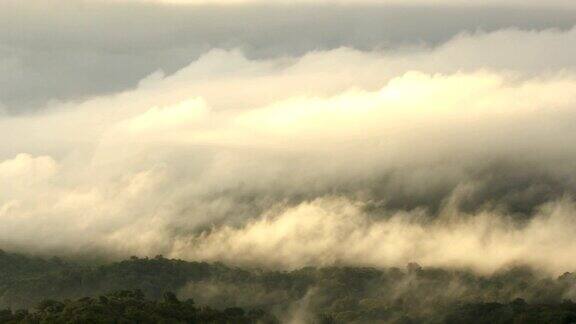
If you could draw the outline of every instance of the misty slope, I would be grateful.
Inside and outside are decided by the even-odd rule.
[[[174,291],[182,301],[191,298],[199,305],[207,305],[219,309],[238,307],[245,309],[262,309],[275,315],[282,321],[312,322],[323,314],[337,322],[350,323],[411,321],[432,323],[448,321],[452,323],[466,321],[472,318],[492,323],[495,317],[509,323],[516,315],[525,320],[538,318],[553,323],[576,314],[574,305],[568,300],[575,297],[576,276],[568,273],[556,279],[542,275],[527,268],[513,268],[487,276],[476,275],[472,272],[424,268],[412,263],[405,269],[392,268],[382,269],[341,267],[315,268],[309,267],[287,272],[234,268],[223,265],[167,259],[159,256],[151,259],[134,258],[101,266],[79,266],[56,259],[44,260],[3,252],[0,256],[0,308],[31,308],[44,299],[70,299],[107,294],[114,291],[140,289],[145,296],[154,300],[161,300],[166,292]]]

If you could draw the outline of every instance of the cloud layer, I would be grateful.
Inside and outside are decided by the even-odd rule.
[[[279,3],[269,1],[239,5],[169,5],[156,2],[128,1],[104,1],[48,0],[32,2],[5,0],[0,3],[0,105],[9,114],[24,114],[44,109],[45,105],[55,101],[85,100],[93,96],[110,94],[136,87],[138,81],[157,70],[162,70],[169,75],[185,67],[191,62],[215,48],[227,50],[239,49],[250,59],[289,57],[299,57],[309,52],[335,49],[345,47],[360,50],[423,50],[440,45],[461,33],[490,32],[509,28],[530,31],[540,31],[550,29],[568,30],[576,23],[576,9],[572,5],[568,8],[555,6],[549,1],[524,1],[495,6],[488,5],[468,6],[469,1],[435,1],[433,5],[418,5],[404,1],[399,6],[376,1],[364,3],[342,1],[345,5],[336,5],[331,1],[316,3],[301,2]],[[544,4],[548,6],[534,8],[531,4]],[[538,50],[547,50],[543,44]]]
[[[576,135],[576,60],[575,29],[532,30],[512,29],[465,33],[434,46],[375,48],[318,46],[319,50],[290,53],[280,50],[278,55],[254,57],[244,48],[211,49],[174,73],[152,72],[131,88],[115,93],[67,101],[53,101],[35,113],[0,115],[0,222],[0,246],[36,253],[84,254],[91,252],[109,256],[164,254],[168,256],[280,268],[333,264],[389,266],[415,261],[429,266],[466,267],[489,273],[509,264],[523,263],[552,272],[573,270],[574,197],[576,191],[575,152],[572,142]],[[18,58],[0,68],[18,70]]]

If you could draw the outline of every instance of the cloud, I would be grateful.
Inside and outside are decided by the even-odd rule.
[[[572,167],[576,152],[570,142],[575,136],[576,77],[571,49],[562,50],[576,35],[574,30],[533,31],[508,30],[489,33],[463,34],[440,46],[424,50],[362,51],[350,48],[311,52],[301,56],[251,59],[239,50],[212,50],[170,76],[158,71],[141,80],[134,89],[84,100],[52,103],[48,109],[34,114],[1,116],[0,177],[0,243],[4,246],[36,253],[80,254],[90,252],[113,256],[165,254],[178,257],[287,268],[313,264],[402,265],[412,260],[430,266],[467,267],[487,273],[511,263],[526,263],[551,272],[571,271],[572,220],[576,176]]]
[[[15,158],[4,161],[0,164],[0,176],[6,181],[9,179],[16,181],[25,180],[40,181],[50,177],[56,172],[56,164],[54,160],[47,156],[43,156],[35,158],[27,154],[18,154]]]
[[[381,267],[402,266],[411,262],[417,262],[426,266],[450,268],[471,268],[484,273],[490,273],[514,264],[522,264],[558,274],[564,269],[573,269],[576,265],[568,255],[574,254],[572,233],[576,225],[573,219],[574,203],[565,201],[547,205],[531,220],[522,227],[494,211],[466,215],[449,208],[442,211],[441,218],[431,221],[418,211],[395,213],[384,219],[372,219],[362,211],[361,204],[339,199],[326,198],[302,204],[251,222],[241,228],[225,227],[187,241],[181,242],[175,256],[214,261],[222,261],[245,266],[257,265],[285,269],[292,269],[306,266],[355,265]],[[459,213],[455,218],[453,212]]]
[[[345,5],[340,6],[331,1],[319,2],[292,2],[275,5],[269,1],[239,5],[177,6],[153,2],[145,3],[140,2],[53,0],[30,2],[5,0],[0,3],[0,100],[9,114],[23,114],[43,110],[52,103],[60,101],[84,101],[91,97],[112,94],[135,88],[139,80],[160,69],[167,75],[175,73],[215,48],[228,50],[239,49],[250,59],[264,59],[302,56],[309,52],[329,50],[345,47],[364,51],[385,49],[402,51],[407,48],[424,50],[441,45],[460,33],[491,32],[513,28],[526,31],[541,31],[549,29],[568,30],[576,23],[573,8],[535,7],[529,4],[551,3],[540,1],[507,2],[508,6],[466,6],[461,2],[443,1],[429,5],[415,4],[407,7],[404,0],[400,6],[372,2],[364,3],[342,1]],[[523,55],[532,56],[547,50],[543,44],[537,52],[523,51]],[[561,51],[549,50],[557,55],[567,49],[565,45]],[[498,54],[493,51],[485,56],[491,58]]]
[[[205,101],[198,99],[191,99],[179,103],[173,106],[160,108],[154,107],[144,113],[133,118],[129,121],[127,126],[130,132],[138,134],[149,132],[154,132],[171,131],[178,128],[185,127],[189,127],[194,124],[202,121],[208,112]]]

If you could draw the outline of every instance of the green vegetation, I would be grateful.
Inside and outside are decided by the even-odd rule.
[[[173,293],[165,293],[161,301],[153,301],[145,300],[143,293],[139,290],[134,291],[121,291],[96,298],[85,297],[74,301],[66,300],[62,302],[51,300],[45,300],[40,303],[33,312],[23,311],[14,312],[7,310],[0,312],[0,322],[7,323],[152,323],[230,323],[247,324],[252,323],[273,324],[279,322],[273,317],[260,310],[253,310],[246,312],[240,308],[229,308],[222,311],[215,310],[208,307],[196,308],[192,299],[183,302],[179,301]]]
[[[447,315],[444,321],[448,324],[471,323],[485,324],[500,323],[576,323],[576,304],[569,300],[562,303],[548,304],[528,304],[522,299],[517,299],[509,303],[504,304],[498,303],[480,303],[468,304],[458,307]]]
[[[281,323],[297,317],[303,322],[330,323],[576,323],[576,305],[569,300],[576,294],[576,276],[568,272],[558,278],[550,278],[528,268],[517,267],[487,276],[478,275],[470,271],[423,268],[411,263],[406,269],[392,268],[383,269],[347,267],[305,268],[292,271],[267,271],[256,269],[242,269],[219,264],[166,259],[160,256],[153,258],[135,258],[100,266],[81,266],[55,258],[47,260],[0,252],[0,309],[6,309],[0,316],[0,322],[24,320],[31,322],[82,322],[83,318],[130,323],[154,322],[231,323],[273,322],[276,316]],[[206,306],[198,307],[191,300]]]

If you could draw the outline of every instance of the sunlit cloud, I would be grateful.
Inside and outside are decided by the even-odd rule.
[[[465,32],[439,45],[360,49],[351,46],[253,58],[243,49],[210,48],[174,72],[152,71],[131,87],[69,100],[52,100],[36,112],[0,114],[0,244],[18,250],[36,253],[82,254],[88,251],[112,257],[161,254],[192,260],[226,261],[233,264],[285,268],[330,264],[395,266],[414,261],[431,266],[468,268],[487,273],[511,264],[524,263],[555,273],[573,269],[573,215],[576,174],[573,169],[576,113],[576,53],[565,45],[576,41],[576,29],[532,30],[507,29],[490,32]],[[0,60],[0,71],[18,71],[19,60]]]

